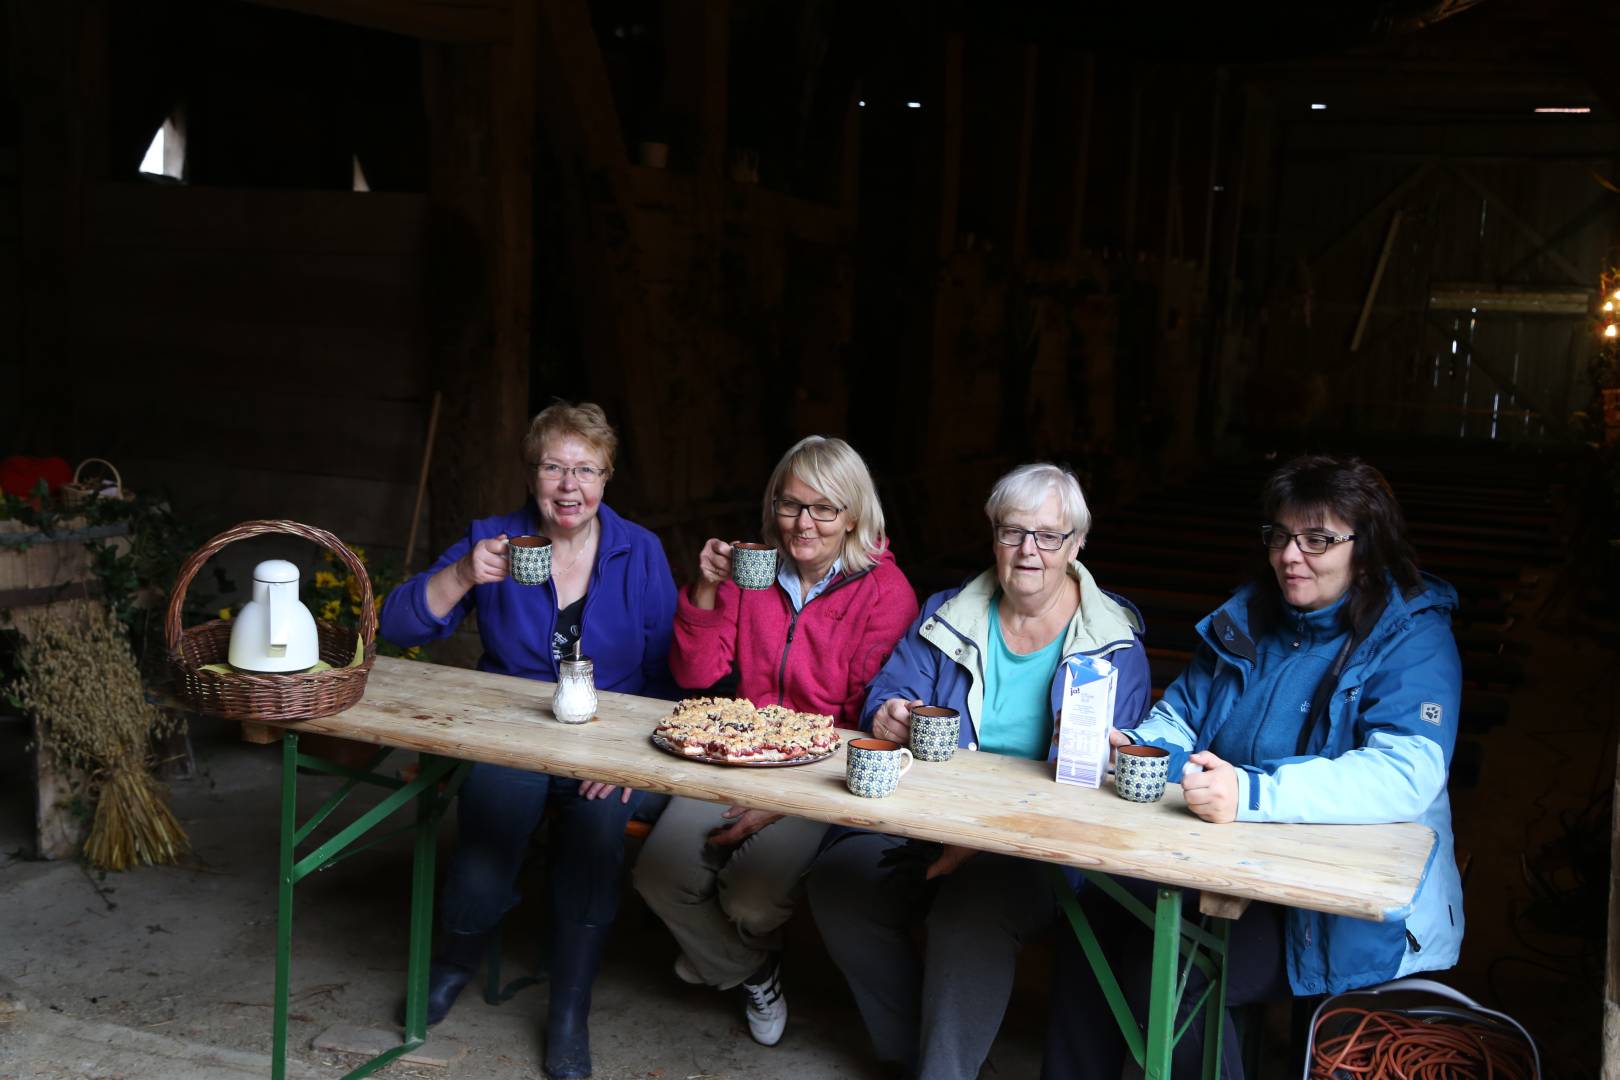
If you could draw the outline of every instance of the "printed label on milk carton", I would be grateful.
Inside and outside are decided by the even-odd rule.
[[[1058,782],[1098,788],[1106,770],[1118,678],[1117,669],[1106,659],[1082,656],[1066,659],[1063,695],[1059,718],[1058,753],[1056,775]]]

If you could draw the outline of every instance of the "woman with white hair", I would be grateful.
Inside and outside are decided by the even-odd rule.
[[[1099,588],[1077,557],[1090,527],[1090,513],[1075,475],[1052,464],[1031,464],[1014,469],[997,483],[986,504],[995,565],[960,587],[932,595],[868,690],[862,724],[883,740],[908,741],[910,707],[925,704],[954,708],[961,714],[960,748],[1045,760],[1050,758],[1066,660],[1103,656],[1120,670],[1113,726],[1134,728],[1151,704],[1141,617],[1128,602]],[[998,1031],[1012,988],[1017,953],[1026,939],[1042,931],[1056,915],[1055,899],[1041,863],[954,846],[927,845],[879,834],[855,832],[833,839],[810,872],[809,903],[829,952],[849,983],[879,1058],[907,1075],[929,1080],[977,1077]],[[921,923],[927,940],[920,951],[911,933]]]
[[[772,473],[764,494],[762,537],[778,551],[778,578],[768,590],[743,590],[731,581],[732,544],[711,538],[700,552],[697,581],[678,595],[670,669],[680,685],[705,688],[736,669],[739,693],[757,707],[776,703],[797,711],[831,715],[840,727],[856,727],[870,681],[918,610],[915,594],[888,549],[883,513],[869,471],[859,455],[843,440],[812,435],[789,449]],[[781,987],[779,929],[791,914],[802,876],[820,848],[826,824],[676,797],[664,811],[640,855],[633,878],[637,890],[671,930],[681,949],[674,971],[687,984],[745,990],[745,1011],[753,1039],[768,1046],[781,1040],[788,1009]]]

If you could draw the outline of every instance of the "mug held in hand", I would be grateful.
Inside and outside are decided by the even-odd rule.
[[[550,579],[552,564],[552,553],[551,540],[545,536],[530,535],[513,537],[509,540],[507,549],[510,577],[518,583],[525,585],[541,585]]]
[[[960,736],[960,716],[957,710],[939,706],[920,705],[909,708],[910,733],[909,738],[910,748],[916,760],[931,762],[949,761],[957,748]]]
[[[770,545],[739,541],[732,544],[732,580],[743,590],[760,590],[770,588],[776,579],[777,549]]]

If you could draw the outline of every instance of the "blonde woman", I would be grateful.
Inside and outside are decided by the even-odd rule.
[[[841,439],[812,436],[790,448],[771,475],[763,499],[763,538],[779,550],[777,581],[767,590],[742,590],[731,582],[731,544],[711,538],[699,554],[698,579],[678,596],[670,668],[678,684],[706,687],[736,669],[739,694],[759,706],[770,704],[833,716],[839,727],[857,727],[868,683],[919,610],[914,592],[887,547],[883,514],[869,471],[859,455]],[[781,987],[778,930],[792,912],[801,878],[817,851],[827,826],[760,811],[674,798],[649,838],[634,871],[635,887],[671,930],[682,950],[675,974],[688,984],[744,988],[751,1035],[765,1046],[780,1041],[788,1011]]]

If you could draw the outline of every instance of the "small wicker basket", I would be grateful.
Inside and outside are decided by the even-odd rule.
[[[358,557],[331,532],[287,520],[261,520],[241,523],[215,536],[188,558],[180,571],[168,603],[164,632],[176,693],[195,711],[228,719],[287,723],[329,715],[351,707],[361,699],[376,653],[377,621],[370,579]],[[255,535],[287,533],[320,544],[342,559],[361,586],[360,640],[363,645],[363,660],[355,665],[356,639],[354,630],[317,619],[320,658],[332,667],[320,672],[268,674],[208,671],[203,668],[227,662],[232,622],[216,619],[182,631],[181,611],[188,586],[205,562],[229,543]]]
[[[66,507],[81,507],[99,496],[106,487],[105,480],[92,482],[81,479],[87,466],[94,465],[104,466],[109,475],[116,493],[109,497],[127,501],[131,497],[124,491],[120,473],[116,467],[104,459],[91,457],[81,462],[75,470],[73,480],[58,489],[57,496]]]

